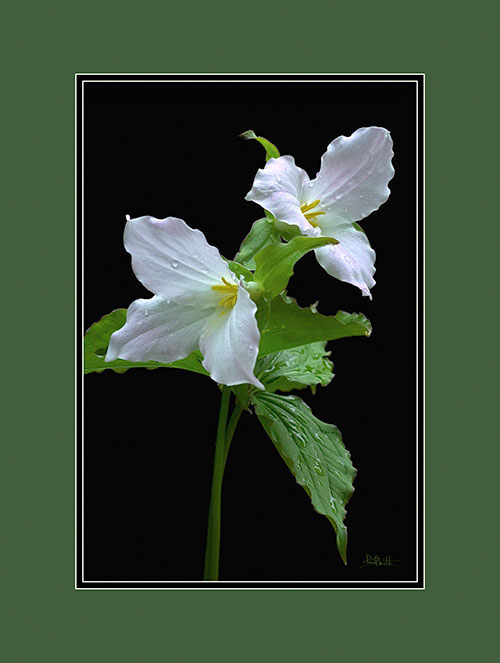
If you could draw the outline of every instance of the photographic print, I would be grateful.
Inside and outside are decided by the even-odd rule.
[[[76,77],[77,301],[78,356],[77,391],[76,588],[423,588],[423,75],[85,75]]]

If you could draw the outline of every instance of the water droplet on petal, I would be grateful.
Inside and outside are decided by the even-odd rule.
[[[177,261],[173,261],[171,264],[173,268],[177,268],[179,264]]]

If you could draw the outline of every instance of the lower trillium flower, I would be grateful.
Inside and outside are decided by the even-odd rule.
[[[112,335],[106,356],[106,361],[122,358],[133,362],[154,361],[169,363],[186,357],[199,348],[204,356],[202,364],[216,382],[227,385],[249,383],[261,389],[265,388],[254,375],[260,336],[255,316],[257,308],[242,284],[230,270],[216,248],[208,244],[202,232],[191,228],[181,219],[171,217],[161,219],[145,216],[127,221],[124,236],[125,249],[132,255],[132,267],[139,281],[156,296],[149,299],[138,299],[128,307],[126,324]]]
[[[375,254],[365,234],[355,223],[379,208],[389,198],[390,192],[387,186],[394,174],[391,159],[393,155],[392,140],[388,131],[379,127],[360,128],[349,137],[340,136],[329,145],[321,160],[321,168],[315,179],[311,181],[306,172],[295,164],[294,158],[288,155],[269,159],[264,169],[259,169],[252,188],[245,198],[259,204],[274,215],[277,221],[299,228],[302,234],[328,236],[337,239],[339,244],[315,249],[317,260],[327,273],[343,281],[353,284],[362,290],[363,295],[370,295],[370,288],[374,286]]]

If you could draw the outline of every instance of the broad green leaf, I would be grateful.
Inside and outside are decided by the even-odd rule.
[[[104,361],[111,334],[125,325],[127,309],[117,309],[104,316],[90,327],[85,335],[84,342],[84,373],[101,372],[106,369],[111,369],[118,373],[122,373],[131,368],[143,368],[152,369],[164,367],[184,369],[202,374],[209,375],[201,363],[202,355],[197,351],[185,358],[169,364],[151,361],[147,362],[131,362],[120,359],[109,362]]]
[[[333,364],[327,357],[331,354],[325,350],[326,342],[317,342],[269,354],[265,357],[258,360],[255,369],[255,375],[265,386],[267,391],[272,393],[278,391],[290,391],[294,389],[303,389],[310,385],[313,394],[317,385],[325,386],[333,379]]]
[[[263,357],[271,353],[320,341],[326,341],[355,336],[370,336],[372,328],[369,320],[362,314],[350,314],[340,310],[335,316],[326,316],[316,312],[315,307],[301,308],[294,299],[282,295],[274,299],[270,304],[270,311],[266,328],[262,330],[259,349],[259,356]]]
[[[316,511],[326,516],[336,531],[337,549],[346,564],[347,530],[344,521],[346,512],[345,507],[353,492],[353,482],[356,472],[351,462],[349,453],[343,445],[340,431],[333,425],[322,422],[313,415],[309,407],[297,396],[285,396],[259,391],[252,393],[252,400],[259,420],[297,481],[307,492]]]
[[[255,134],[253,130],[248,130],[239,135],[240,137],[247,140],[250,139],[254,139],[258,141],[264,148],[266,152],[266,162],[271,158],[277,158],[281,156],[276,146],[264,137],[258,136]]]
[[[254,222],[250,231],[241,244],[240,250],[234,260],[250,269],[255,269],[255,263],[254,258],[255,254],[265,247],[271,244],[280,242],[280,236],[276,229],[272,220],[268,218],[263,218]]]
[[[261,249],[254,257],[256,266],[255,273],[255,280],[262,285],[264,296],[271,300],[285,289],[292,274],[295,263],[311,250],[329,244],[338,244],[337,240],[327,237],[315,237],[297,236],[286,243],[274,243]]]

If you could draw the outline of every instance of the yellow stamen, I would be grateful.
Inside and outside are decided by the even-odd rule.
[[[326,213],[321,211],[306,213],[310,210],[316,207],[320,203],[319,199],[308,204],[306,203],[300,207],[301,211],[304,215],[306,219],[313,227],[317,227],[319,225],[315,222],[315,218],[320,215],[324,214]]]
[[[219,305],[226,308],[232,308],[235,304],[237,300],[237,296],[238,286],[229,282],[223,277],[222,278],[224,285],[219,285],[211,286],[212,290],[223,293],[227,295],[220,300]]]

